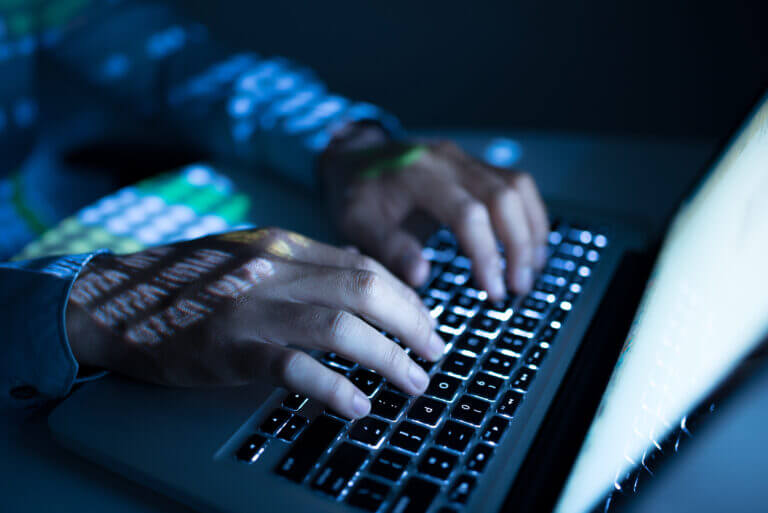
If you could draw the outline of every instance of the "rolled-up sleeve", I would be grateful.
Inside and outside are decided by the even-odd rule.
[[[80,272],[90,259],[99,252],[95,253],[16,262],[0,262],[0,325],[4,326],[0,342],[0,407],[34,407],[51,400],[63,397],[69,393],[73,385],[77,382],[78,364],[71,350],[66,331],[65,311],[71,287]]]

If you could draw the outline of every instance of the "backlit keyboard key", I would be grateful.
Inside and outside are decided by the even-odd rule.
[[[313,487],[326,493],[334,497],[338,497],[358,470],[367,459],[369,454],[366,450],[358,446],[345,442],[336,449],[319,471],[312,484]]]
[[[286,424],[277,432],[277,437],[288,442],[295,440],[298,435],[308,422],[306,418],[300,415],[294,414],[290,418]]]
[[[507,377],[511,374],[512,370],[516,364],[518,359],[515,357],[504,354],[497,351],[493,351],[485,359],[482,366],[483,370],[497,374],[504,377]]]
[[[540,366],[548,350],[539,346],[535,347],[531,348],[526,357],[525,360],[526,365],[531,365],[536,367]]]
[[[439,373],[432,377],[430,384],[425,393],[427,395],[441,399],[449,402],[454,399],[462,382],[460,379],[446,375],[446,374]]]
[[[458,459],[455,455],[436,448],[430,448],[425,454],[418,467],[418,471],[423,474],[442,480],[446,480],[451,473]]]
[[[404,450],[414,453],[418,453],[430,432],[427,428],[408,421],[403,421],[395,429],[389,440],[389,444]]]
[[[474,476],[467,474],[463,474],[456,479],[449,492],[449,501],[460,504],[466,504],[468,501],[470,496],[476,485],[476,479]]]
[[[439,422],[441,416],[445,409],[445,403],[425,397],[419,397],[412,405],[408,413],[408,418],[414,420],[421,422],[430,426],[436,426]]]
[[[510,332],[505,332],[497,339],[496,346],[498,349],[502,349],[513,352],[517,354],[521,354],[530,342],[530,339],[516,335]]]
[[[389,449],[383,449],[379,455],[369,468],[367,472],[393,482],[399,482],[412,458],[400,452]]]
[[[502,417],[498,416],[493,416],[488,422],[481,436],[481,439],[486,442],[497,444],[500,440],[509,425],[509,421]]]
[[[249,437],[238,450],[236,454],[237,459],[244,462],[251,463],[255,462],[262,453],[266,445],[267,438],[257,434],[254,434]]]
[[[458,307],[467,312],[474,312],[480,304],[480,300],[474,297],[467,296],[462,294],[458,294],[454,299],[453,304]]]
[[[373,399],[371,402],[371,413],[389,420],[396,420],[405,406],[407,399],[405,396],[385,389],[380,391]]]
[[[345,425],[342,421],[326,415],[322,415],[313,420],[297,441],[292,444],[287,454],[276,469],[278,474],[297,482],[302,482],[319,458],[342,431]]]
[[[441,326],[445,326],[453,330],[457,330],[467,321],[467,317],[459,315],[449,310],[445,310],[438,319],[438,324]]]
[[[475,447],[466,463],[466,469],[480,473],[484,471],[488,461],[493,454],[494,448],[489,445],[481,443],[476,446]]]
[[[427,480],[417,477],[412,477],[403,488],[398,498],[394,503],[390,513],[425,513],[439,492],[439,486]]]
[[[473,319],[470,325],[471,330],[476,333],[479,333],[490,338],[494,337],[500,328],[502,321],[497,319],[480,315],[476,315]]]
[[[481,397],[490,401],[495,401],[499,394],[504,383],[504,380],[498,377],[482,372],[477,374],[476,374],[467,389],[468,393]]]
[[[259,429],[264,433],[270,435],[275,435],[280,428],[288,421],[291,416],[290,412],[281,408],[277,408],[271,412],[269,416],[264,420]]]
[[[300,410],[306,403],[308,401],[307,397],[297,393],[292,393],[287,395],[283,401],[282,406],[286,408],[291,410],[296,411]]]
[[[442,365],[442,370],[461,377],[464,378],[468,377],[471,373],[478,359],[455,352],[453,352],[447,356]]]
[[[358,387],[361,391],[370,397],[372,397],[378,388],[382,381],[382,377],[379,375],[369,370],[363,369],[358,369],[351,375],[350,379],[354,385]]]
[[[512,318],[510,322],[510,326],[527,332],[534,332],[540,323],[540,319],[529,317],[524,316],[519,314],[515,314]]]
[[[490,405],[488,402],[477,398],[465,395],[466,396],[461,397],[452,411],[451,416],[456,419],[463,421],[476,426],[480,426]]]
[[[436,444],[443,446],[461,453],[465,450],[474,435],[475,431],[472,427],[466,425],[452,420],[448,420],[440,431],[435,440]]]
[[[351,439],[356,440],[370,446],[376,447],[384,437],[390,425],[383,421],[368,416],[358,420],[352,428],[349,435]]]
[[[346,502],[356,507],[372,512],[376,512],[382,505],[390,491],[391,487],[380,482],[367,478],[361,478],[350,493],[346,496]]]
[[[470,333],[465,333],[460,336],[456,342],[455,346],[457,350],[463,350],[468,351],[477,355],[481,355],[485,350],[489,342],[487,338]]]
[[[514,391],[508,391],[504,396],[502,401],[497,410],[501,414],[509,417],[513,417],[516,410],[521,402],[522,402],[523,396],[520,392]]]
[[[527,368],[522,368],[517,371],[512,381],[511,386],[516,389],[523,391],[527,391],[531,383],[535,376],[535,371],[531,369]]]

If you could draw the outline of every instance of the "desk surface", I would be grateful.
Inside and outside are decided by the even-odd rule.
[[[712,141],[670,141],[577,135],[534,133],[503,134],[519,143],[523,153],[517,166],[534,174],[547,201],[565,206],[572,204],[587,208],[592,212],[617,216],[643,234],[659,233],[667,216],[673,211],[675,202],[693,182],[713,149]],[[189,511],[185,507],[85,460],[59,447],[51,438],[46,425],[47,412],[38,412],[24,419],[16,412],[0,412],[0,503],[4,512],[46,511],[53,503],[58,511],[80,511],[85,506],[98,506],[102,511],[119,512]],[[326,223],[318,223],[319,201],[306,192],[297,192],[287,184],[268,178],[260,179],[252,178],[245,188],[255,191],[255,213],[261,224],[283,226],[317,238],[329,238],[330,230]],[[479,155],[492,137],[498,137],[499,133],[440,132],[440,138],[453,138],[471,152]]]

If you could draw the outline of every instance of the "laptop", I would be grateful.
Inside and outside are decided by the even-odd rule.
[[[470,265],[448,230],[438,230],[427,243],[424,255],[433,262],[433,275],[419,294],[436,318],[448,350],[437,364],[413,358],[431,374],[431,385],[422,397],[410,398],[376,374],[332,353],[316,355],[329,367],[346,375],[373,400],[370,416],[353,422],[300,395],[264,384],[228,389],[166,389],[113,376],[82,386],[50,414],[49,425],[59,442],[86,458],[201,511],[423,512],[554,511],[561,513],[612,510],[656,472],[660,454],[676,453],[700,419],[712,410],[708,401],[764,336],[768,327],[768,277],[762,272],[768,242],[768,102],[767,95],[759,101],[681,205],[662,243],[639,251],[633,244],[634,236],[616,220],[593,218],[574,209],[558,213],[549,238],[550,258],[529,294],[494,303],[472,285]]]

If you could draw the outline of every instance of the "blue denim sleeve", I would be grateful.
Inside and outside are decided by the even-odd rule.
[[[234,52],[216,43],[201,24],[184,19],[168,6],[150,1],[133,1],[114,4],[91,12],[87,23],[64,37],[48,51],[52,56],[98,89],[106,99],[124,105],[127,111],[140,113],[153,118],[193,145],[220,159],[269,167],[301,184],[312,185],[315,181],[316,157],[323,152],[336,132],[350,122],[366,120],[377,123],[388,133],[396,137],[401,131],[398,119],[371,103],[354,101],[328,91],[324,83],[309,69],[281,57],[264,57],[252,52]]]
[[[81,270],[96,253],[48,258],[28,261],[10,262],[0,262],[0,323],[4,332],[0,340],[0,407],[34,407],[50,400],[65,397],[78,380],[78,364],[71,351],[65,327],[65,310],[71,287]],[[96,378],[100,376],[91,376],[84,380]]]

